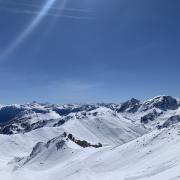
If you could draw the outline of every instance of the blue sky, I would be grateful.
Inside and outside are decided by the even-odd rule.
[[[138,98],[143,100],[161,94],[166,94],[180,97],[180,85],[179,81],[180,73],[180,10],[180,0],[67,0],[0,0],[0,103],[19,103],[30,102],[34,100],[42,102],[63,103],[113,102],[120,102],[128,99],[132,97]],[[51,4],[51,8],[46,6]]]

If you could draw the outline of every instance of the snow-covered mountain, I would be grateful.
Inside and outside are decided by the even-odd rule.
[[[35,102],[21,105],[0,105],[0,179],[15,180],[30,180],[34,179],[45,180],[74,180],[78,179],[107,180],[180,180],[180,174],[178,170],[180,166],[180,100],[169,96],[157,96],[155,98],[142,102],[134,98],[123,103],[108,103],[79,105],[71,104],[65,105],[47,104],[43,104]]]

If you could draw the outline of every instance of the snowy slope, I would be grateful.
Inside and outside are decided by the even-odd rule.
[[[66,145],[66,149],[62,150],[58,150],[53,146],[45,151],[43,151],[31,162],[24,165],[24,166],[13,172],[13,178],[18,179],[43,179],[47,180],[52,179],[57,180],[62,179],[66,180],[83,179],[92,179],[108,180],[112,179],[117,180],[137,180],[141,179],[146,180],[157,180],[161,179],[163,180],[178,179],[180,174],[179,172],[180,164],[180,125],[168,129],[156,130],[137,139],[123,145],[112,147],[114,146],[108,146],[96,149],[92,148],[83,149],[71,144]]]
[[[180,179],[180,103],[179,99],[168,96],[158,96],[144,102],[134,99],[118,104],[101,104],[79,105],[60,105],[42,104],[35,102],[22,105],[3,105],[0,110],[0,179],[11,180],[32,180],[36,179],[43,180],[77,180],[75,179],[103,180],[176,180]]]
[[[91,142],[101,142],[105,144],[117,145],[118,144],[123,144],[140,136],[145,133],[146,133],[146,130],[141,126],[139,126],[134,123],[130,122],[122,117],[121,117],[117,115],[111,110],[105,107],[102,107],[91,111],[84,116],[79,115],[78,118],[74,118],[69,121],[63,125],[63,128],[66,132],[71,133],[75,136],[79,137],[77,138],[85,139]],[[92,114],[96,114],[95,116]]]

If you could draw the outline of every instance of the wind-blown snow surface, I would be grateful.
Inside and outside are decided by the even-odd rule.
[[[180,105],[178,99],[167,96],[159,96],[144,102],[133,99],[121,104],[106,104],[84,105],[65,105],[63,106],[33,103],[22,105],[2,106],[0,110],[0,133],[0,179],[9,180],[32,180],[36,179],[41,180],[77,180],[75,179],[89,180],[180,180]],[[99,143],[103,145],[96,148],[89,144],[95,145]],[[87,147],[80,144],[86,142]]]

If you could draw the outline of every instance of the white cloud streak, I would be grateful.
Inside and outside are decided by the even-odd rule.
[[[0,1],[0,5],[6,6],[10,5],[11,6],[22,6],[36,8],[41,8],[41,7],[40,5],[27,3],[21,2],[5,2],[1,3]],[[56,10],[65,11],[76,12],[89,13],[92,11],[85,9],[70,8],[66,8],[64,7],[65,8],[56,7],[50,7],[51,10]]]
[[[82,19],[89,20],[95,20],[96,18],[92,16],[88,16],[76,15],[71,15],[63,14],[56,12],[46,12],[46,13],[39,11],[26,9],[22,10],[20,10],[17,8],[2,7],[1,9],[0,7],[0,10],[7,11],[11,13],[24,14],[40,15],[48,16],[57,17],[61,17],[75,19],[80,19],[84,20]]]

